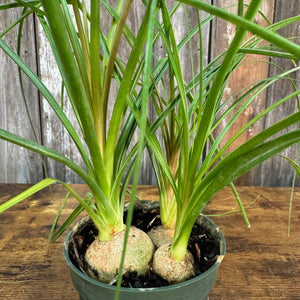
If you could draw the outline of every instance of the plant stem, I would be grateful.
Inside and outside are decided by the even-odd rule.
[[[185,167],[187,168],[180,176],[187,173],[186,178],[182,179],[183,186],[181,195],[182,199],[180,199],[181,203],[186,203],[186,205],[182,206],[178,212],[177,217],[177,221],[173,243],[171,249],[171,253],[174,258],[179,261],[184,258],[184,254],[187,248],[188,238],[192,230],[193,222],[206,204],[199,202],[199,211],[193,210],[191,215],[186,211],[187,207],[190,203],[193,190],[193,181],[196,177],[197,169],[202,156],[203,150],[205,146],[213,123],[213,119],[219,103],[221,101],[220,92],[230,69],[236,54],[246,34],[246,30],[241,28],[237,28],[235,35],[219,69],[208,95],[202,115],[203,116],[199,124],[198,130],[193,144],[194,146],[191,151],[189,162]],[[260,6],[262,0],[257,1],[251,1],[244,18],[247,20],[252,20]]]
[[[104,156],[106,135],[106,116],[103,112],[102,94],[100,64],[100,31],[100,0],[91,0],[91,19],[90,24],[91,28],[90,33],[90,56],[91,76],[92,90],[92,97],[93,115],[96,133],[98,142],[102,156]]]
[[[109,94],[111,83],[113,70],[121,38],[122,37],[127,18],[130,11],[133,0],[127,0],[122,11],[122,13],[115,32],[110,53],[109,59],[106,70],[105,74],[103,92],[103,114],[107,115],[107,109]]]

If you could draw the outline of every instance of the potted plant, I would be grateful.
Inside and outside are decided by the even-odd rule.
[[[147,132],[148,149],[155,170],[160,196],[162,225],[148,234],[157,242],[158,250],[154,253],[153,268],[158,274],[169,281],[181,281],[191,276],[195,268],[189,264],[190,256],[187,247],[193,226],[209,200],[225,186],[230,185],[236,197],[247,224],[250,225],[245,211],[233,183],[234,180],[255,166],[293,144],[299,141],[299,127],[287,133],[284,130],[294,124],[298,124],[299,110],[285,117],[229,152],[228,149],[237,141],[239,137],[255,123],[287,101],[297,98],[299,91],[295,88],[293,93],[271,105],[239,129],[229,140],[224,142],[226,134],[256,97],[281,77],[291,81],[291,85],[295,86],[289,74],[299,70],[299,66],[278,75],[255,82],[250,86],[223,102],[224,91],[230,75],[243,64],[243,58],[248,53],[272,56],[289,57],[287,53],[278,51],[280,47],[289,53],[294,44],[289,51],[274,32],[287,24],[293,19],[282,21],[269,27],[269,34],[256,24],[246,27],[246,20],[252,20],[259,9],[260,1],[251,1],[245,14],[240,9],[239,16],[231,16],[226,10],[222,10],[201,1],[183,1],[183,2],[240,25],[236,32],[229,49],[203,67],[200,54],[200,71],[187,84],[181,69],[179,53],[180,45],[176,45],[173,27],[165,3],[161,3],[161,8],[164,27],[157,26],[167,51],[168,77],[159,88],[156,84],[152,96],[158,117],[167,114],[160,126],[163,138],[162,146],[152,131],[159,125],[155,121]],[[246,28],[263,38],[252,37],[245,41]],[[229,116],[229,120],[224,128],[216,135],[219,124]],[[299,174],[299,169],[296,163],[285,157],[295,168]],[[195,291],[194,299],[199,298],[199,292]],[[199,21],[199,33],[201,41],[201,26]],[[299,54],[292,52],[297,55],[289,58],[296,59]],[[138,111],[133,109],[138,120]],[[274,45],[261,43],[267,41]],[[157,77],[162,75],[157,71]]]
[[[17,1],[17,5],[25,7],[21,20],[30,12],[36,12],[51,44],[67,91],[87,146],[89,154],[61,108],[40,80],[1,39],[0,46],[32,80],[49,103],[71,135],[85,162],[87,172],[65,157],[51,150],[1,129],[0,137],[63,163],[79,174],[89,186],[93,195],[88,194],[84,200],[66,184],[62,182],[81,204],[54,235],[56,239],[84,208],[98,229],[100,239],[110,239],[124,229],[123,214],[125,195],[130,177],[135,167],[133,201],[139,172],[140,157],[146,141],[156,172],[161,199],[161,214],[163,223],[175,230],[171,238],[171,249],[164,251],[173,263],[185,258],[188,241],[192,228],[205,205],[215,193],[254,166],[300,140],[299,129],[273,137],[282,130],[299,121],[299,112],[294,113],[265,130],[227,155],[226,150],[233,141],[254,122],[285,101],[298,94],[297,90],[258,115],[237,133],[228,143],[221,147],[222,138],[255,95],[278,78],[272,78],[256,83],[225,111],[219,115],[223,91],[229,76],[239,65],[247,52],[299,59],[300,47],[273,32],[279,28],[297,20],[293,18],[272,25],[267,29],[260,27],[252,21],[262,1],[251,1],[244,15],[239,9],[239,16],[201,1],[185,0],[187,4],[206,11],[213,16],[222,18],[239,26],[229,49],[205,67],[200,67],[199,76],[194,76],[194,80],[186,84],[182,75],[178,52],[180,47],[175,41],[170,17],[179,4],[175,4],[174,9],[168,10],[164,2],[153,1],[145,4],[146,9],[145,16],[136,38],[124,24],[132,1],[125,2],[123,11],[115,11],[105,2],[106,7],[115,20],[107,38],[99,28],[99,1],[91,1],[91,15],[88,14],[83,2],[71,1],[76,16],[78,33],[70,17],[67,1],[43,0],[21,2]],[[186,293],[191,290],[191,285],[198,285],[196,278],[169,287],[147,290],[121,289],[122,299],[152,299],[156,297],[172,297],[182,290]],[[107,134],[106,110],[110,84],[112,76],[120,86]],[[0,206],[0,212],[19,202],[35,192],[58,180],[48,178],[11,200]],[[130,40],[133,46],[127,64],[123,65],[116,52],[122,33]],[[162,38],[168,59],[159,60],[151,71],[152,45],[158,37]],[[170,76],[170,96],[164,100],[156,87],[164,82],[163,76],[167,69]],[[153,96],[158,115],[154,123],[147,122],[147,104],[149,95]],[[94,297],[99,297],[96,293],[99,286],[109,291],[101,297],[113,297],[116,288],[88,279],[95,289],[89,287]],[[128,143],[137,124],[141,132],[139,143],[128,153]],[[232,111],[234,116],[218,137],[214,136],[214,129]],[[165,152],[160,146],[155,133],[160,126],[165,134]],[[186,43],[194,33],[198,33],[201,41],[201,20],[182,42]],[[120,136],[119,132],[129,105],[131,114]],[[247,30],[258,36],[243,44],[243,40]],[[267,49],[258,45],[263,39],[275,45]],[[128,246],[129,227],[127,225],[124,244]],[[202,162],[202,153],[209,142],[209,150]],[[133,206],[129,207],[128,225],[131,219]],[[163,21],[159,22],[156,15],[160,9]],[[88,33],[86,22],[90,22],[90,39]],[[222,257],[211,269],[217,269]],[[194,297],[189,294],[182,294],[181,298]],[[285,79],[292,70],[281,75]],[[75,276],[83,276],[75,268]],[[203,293],[204,299],[209,291],[208,287]],[[154,247],[149,242],[151,255]],[[143,85],[142,91],[138,87],[139,83]],[[83,22],[79,19],[82,10]],[[220,235],[220,244],[225,243]],[[207,227],[213,227],[208,220]],[[158,31],[154,35],[154,25]],[[104,48],[100,52],[100,42]],[[221,255],[226,250],[221,247]],[[284,52],[278,52],[278,46]],[[214,229],[214,236],[219,230]],[[14,7],[15,3],[6,6]],[[196,86],[197,92],[192,94]]]
[[[273,32],[293,20],[285,20],[269,27],[270,34],[259,32],[262,28],[252,23],[250,31],[264,38],[252,37],[244,42],[246,31],[244,21],[253,19],[259,7],[258,1],[251,1],[244,16],[241,10],[240,15],[233,17],[241,27],[237,30],[229,49],[205,67],[201,65],[199,74],[195,75],[187,84],[182,74],[179,55],[180,45],[176,44],[172,25],[166,5],[162,2],[161,6],[164,28],[157,26],[166,47],[169,76],[167,81],[162,83],[162,93],[157,86],[152,96],[158,117],[168,113],[160,124],[164,144],[161,147],[155,135],[151,134],[151,129],[147,133],[148,147],[155,171],[160,195],[162,226],[153,230],[150,234],[157,241],[157,245],[164,244],[154,254],[153,267],[158,274],[170,281],[183,280],[194,272],[194,267],[187,273],[184,264],[185,260],[190,261],[187,247],[191,232],[197,218],[211,198],[225,186],[230,185],[236,197],[247,224],[249,223],[241,201],[232,182],[250,169],[294,143],[299,141],[299,127],[287,133],[282,131],[299,121],[299,112],[289,115],[229,152],[227,151],[239,137],[255,123],[281,105],[299,94],[299,90],[295,89],[293,93],[280,100],[261,112],[241,128],[228,141],[223,142],[225,136],[240,116],[255,99],[261,93],[281,77],[292,82],[289,74],[298,70],[298,67],[275,76],[254,83],[246,89],[223,102],[223,94],[230,75],[242,65],[243,59],[247,53],[288,57],[288,53],[278,52],[278,47],[284,47]],[[186,3],[233,22],[229,13],[200,1],[183,1]],[[219,124],[230,115],[227,125],[216,135]],[[299,172],[297,164],[285,157],[295,168]],[[273,46],[261,43],[266,40],[274,44]],[[157,122],[153,122],[152,128],[157,128]],[[170,83],[167,90],[165,82]],[[201,40],[201,24],[199,30]],[[165,244],[166,239],[171,244]],[[194,297],[199,297],[196,291]],[[180,271],[176,272],[177,266]],[[181,274],[182,278],[176,275]]]
[[[116,266],[112,262],[111,257],[107,257],[111,263],[104,263],[102,272],[98,268],[98,277],[105,282],[111,281],[118,269],[123,248],[124,231],[129,232],[129,226],[125,226],[123,216],[125,196],[130,179],[135,169],[135,181],[137,181],[141,154],[144,146],[143,129],[140,130],[140,142],[129,149],[135,128],[128,108],[127,99],[132,98],[146,117],[149,86],[153,28],[156,15],[156,1],[146,4],[144,18],[135,37],[125,24],[133,1],[120,1],[115,10],[107,3],[93,0],[89,2],[90,14],[85,1],[29,1],[21,2],[17,1],[1,5],[1,9],[24,8],[18,21],[10,26],[3,34],[19,23],[21,28],[25,18],[35,13],[50,44],[60,72],[63,86],[66,91],[80,131],[76,131],[60,105],[41,80],[11,48],[1,39],[1,48],[31,80],[51,107],[71,137],[82,158],[86,169],[81,168],[69,158],[36,142],[28,140],[2,129],[0,134],[2,139],[9,141],[64,164],[80,176],[89,187],[92,193],[83,198],[67,184],[55,179],[47,178],[15,198],[0,206],[2,211],[19,202],[31,194],[56,182],[62,183],[80,204],[56,233],[52,232],[52,241],[60,236],[67,226],[85,209],[98,230],[98,237],[89,249],[89,263],[91,268],[95,268],[95,251],[117,239],[116,245],[112,246],[115,250]],[[147,270],[148,264],[152,257],[153,245],[149,237],[141,231],[134,231],[133,245],[130,241],[124,267],[143,273]],[[111,16],[113,21],[108,34],[104,33],[100,25],[100,6],[104,5]],[[126,64],[118,57],[118,49],[123,35],[131,47]],[[113,80],[119,87],[110,118],[108,107],[110,90]],[[148,245],[138,252],[144,262],[137,258],[136,251],[141,244]],[[129,258],[130,249],[134,250],[132,258]],[[107,265],[112,265],[108,271]],[[70,15],[72,10],[74,18]]]

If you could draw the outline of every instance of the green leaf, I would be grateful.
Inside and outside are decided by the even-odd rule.
[[[300,168],[299,164],[295,161],[283,155],[279,155],[279,157],[281,157],[288,161],[291,164],[298,175],[300,178]]]
[[[0,213],[4,212],[6,210],[22,201],[48,186],[53,184],[53,183],[57,182],[55,179],[47,178],[45,179],[31,187],[23,192],[19,194],[13,198],[0,205]]]
[[[82,205],[80,204],[76,207],[64,222],[61,226],[60,225],[57,231],[55,231],[55,230],[59,218],[62,212],[70,194],[70,192],[69,192],[61,206],[55,219],[52,226],[49,236],[49,238],[51,242],[55,242],[64,232],[75,220],[84,209]],[[88,205],[93,202],[92,201],[92,196],[89,192],[83,201],[87,203]]]
[[[142,90],[141,118],[139,124],[140,128],[139,139],[137,146],[137,155],[135,163],[136,165],[134,171],[133,178],[133,182],[131,191],[130,204],[128,210],[125,233],[122,255],[118,276],[117,285],[117,289],[115,295],[115,299],[117,300],[119,297],[126,252],[128,240],[130,226],[132,219],[134,208],[134,203],[140,172],[142,160],[142,156],[145,145],[144,141],[146,133],[147,126],[148,104],[149,94],[149,90],[151,82],[151,68],[152,56],[153,42],[152,44],[154,27],[157,10],[157,0],[152,0],[149,4],[147,11],[149,11],[149,18],[147,22],[146,39],[145,61],[144,70],[144,84]]]
[[[38,89],[48,102],[69,133],[82,156],[83,159],[91,175],[95,174],[92,167],[85,149],[79,137],[71,123],[61,108],[56,101],[53,96],[39,78],[19,56],[0,38],[0,46],[11,58],[18,66],[29,78]]]
[[[65,85],[71,94],[75,106],[81,121],[84,132],[83,133],[90,152],[91,158],[93,162],[94,168],[98,174],[101,174],[101,179],[97,178],[99,184],[106,195],[110,195],[108,190],[109,184],[105,175],[106,174],[102,156],[100,150],[96,131],[94,125],[94,117],[89,104],[89,96],[84,88],[84,83],[81,77],[79,76],[80,72],[77,62],[74,56],[74,50],[70,41],[68,30],[66,25],[65,16],[61,7],[58,1],[50,0],[42,0],[43,6],[51,32],[52,37],[56,47],[59,58],[58,64],[61,64],[60,68],[66,76],[65,77],[66,80]]]
[[[2,139],[20,146],[35,152],[48,157],[62,163],[78,174],[88,185],[97,199],[102,199],[100,208],[102,207],[101,212],[109,215],[113,210],[109,202],[103,192],[95,181],[81,168],[70,159],[58,153],[53,150],[32,141],[23,138],[17,135],[11,133],[0,128],[0,138]]]
[[[293,54],[297,59],[300,59],[300,46],[292,42],[276,33],[273,32],[246,19],[236,15],[229,12],[224,9],[219,8],[214,5],[211,5],[199,0],[180,0],[178,1],[192,6],[212,14],[236,25],[241,28],[261,37],[265,40],[275,45],[289,53]],[[250,5],[253,4],[260,4],[261,0],[256,1],[251,1]],[[300,16],[297,16],[297,19],[300,20]]]

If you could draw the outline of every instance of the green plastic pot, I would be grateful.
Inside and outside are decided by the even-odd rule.
[[[198,224],[203,225],[211,232],[212,236],[216,238],[220,245],[220,256],[219,258],[212,267],[202,274],[184,282],[165,287],[141,289],[137,288],[121,288],[119,300],[156,300],[160,299],[167,300],[203,300],[208,299],[208,295],[214,284],[217,276],[219,266],[225,254],[226,246],[224,236],[218,227],[208,218],[201,215],[197,220]],[[89,277],[79,270],[71,261],[69,255],[69,246],[75,234],[83,230],[90,220],[88,216],[77,222],[65,237],[63,250],[65,258],[71,270],[71,276],[74,286],[78,292],[81,300],[113,300],[115,295],[116,287],[100,282]]]

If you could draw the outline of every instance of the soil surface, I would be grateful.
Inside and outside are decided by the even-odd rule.
[[[195,276],[200,275],[211,267],[216,261],[220,253],[219,251],[220,246],[213,238],[207,229],[196,224],[193,228],[188,246],[189,251],[193,254],[195,262]],[[79,268],[82,272],[86,273],[86,263],[84,258],[86,250],[98,234],[98,231],[91,221],[81,232],[81,233],[74,236],[73,245],[70,245],[69,254],[71,260],[77,268]],[[136,272],[132,272],[123,275],[122,287],[135,288],[147,288],[160,287],[170,285],[167,281],[155,274],[150,267],[148,274],[138,276]],[[137,227],[146,232],[150,231],[152,228],[161,224],[158,209],[154,209],[147,211],[135,210],[132,222],[132,225]]]

